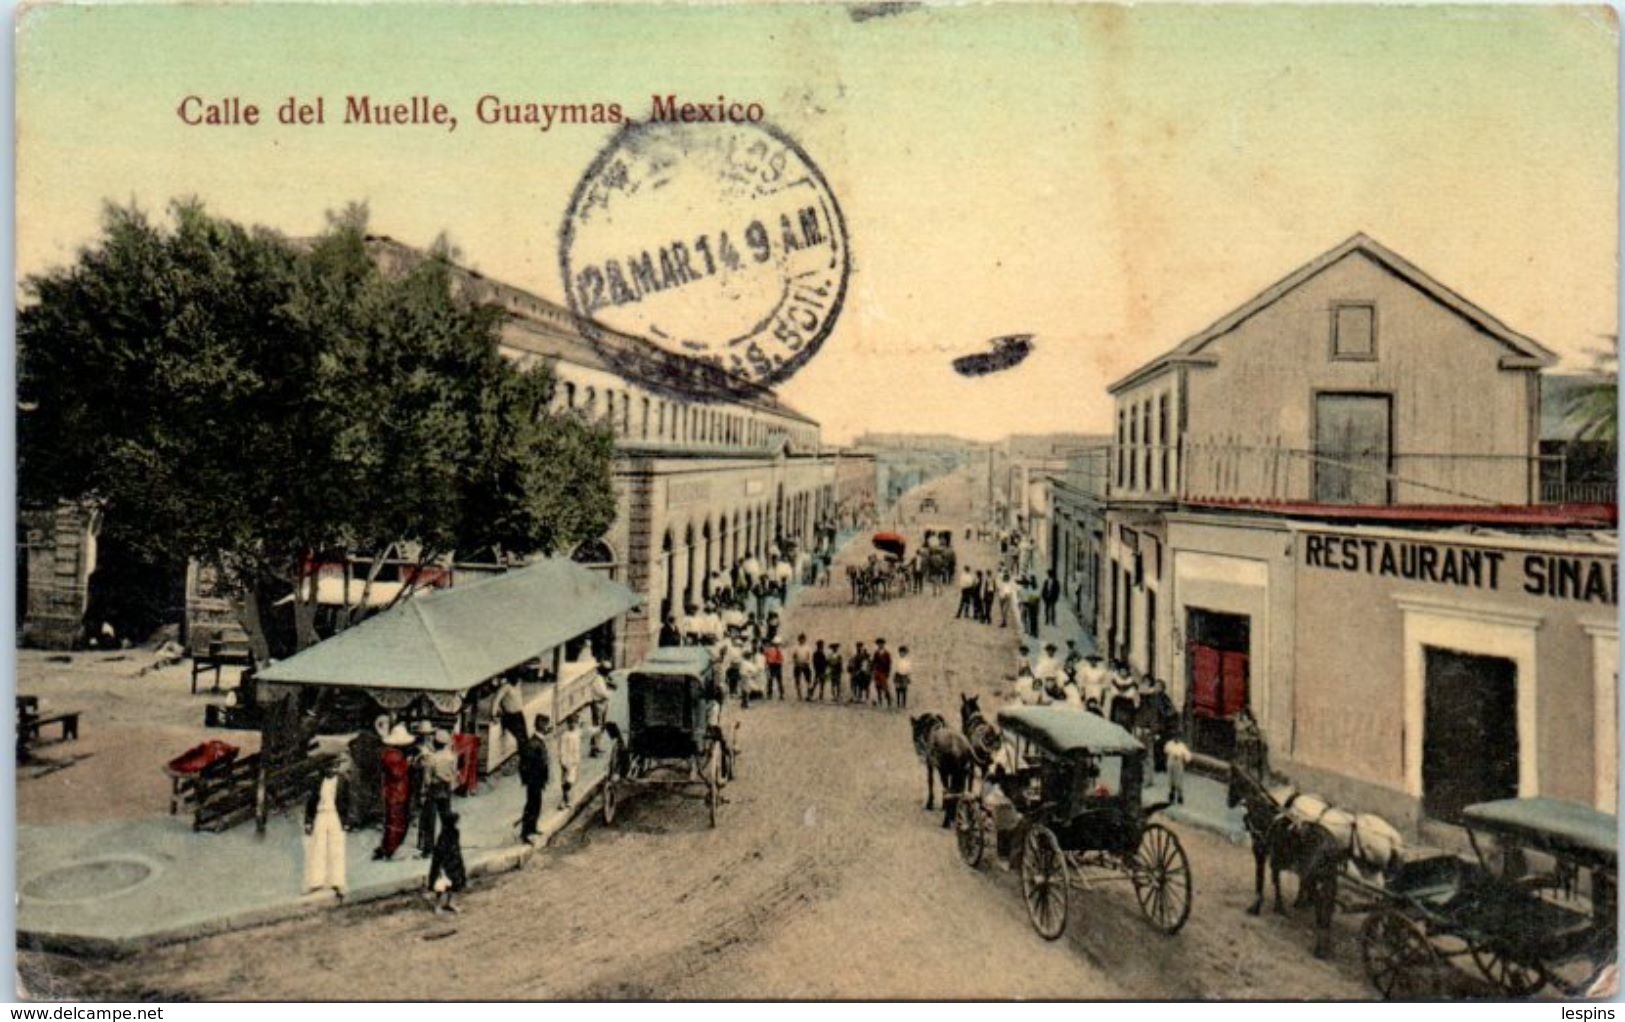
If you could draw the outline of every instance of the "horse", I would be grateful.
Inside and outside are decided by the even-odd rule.
[[[979,697],[961,693],[961,729],[971,748],[974,764],[981,776],[985,778],[1002,741],[999,730],[983,716],[979,706]]]
[[[1294,907],[1312,904],[1315,911],[1315,958],[1325,958],[1329,955],[1331,927],[1337,888],[1337,876],[1349,854],[1329,831],[1318,823],[1295,821],[1288,810],[1297,793],[1289,788],[1272,791],[1265,788],[1264,783],[1235,763],[1230,763],[1227,806],[1245,805],[1245,824],[1252,846],[1255,863],[1255,902],[1246,910],[1251,916],[1260,914],[1264,897],[1265,868],[1268,863],[1274,885],[1276,912],[1285,913],[1279,877],[1284,870],[1299,876],[1299,891]]]
[[[962,735],[953,731],[941,714],[930,713],[909,718],[915,751],[925,765],[928,793],[925,809],[933,811],[935,798],[934,784],[936,777],[940,778],[944,790],[942,802],[944,811],[943,828],[951,828],[957,800],[967,791],[974,761],[970,744]]]

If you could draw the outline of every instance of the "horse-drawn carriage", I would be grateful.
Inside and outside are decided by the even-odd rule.
[[[996,768],[989,781],[999,789],[996,799],[960,798],[955,818],[956,841],[962,861],[974,868],[984,862],[991,837],[996,855],[1007,849],[1012,868],[1018,869],[1029,919],[1040,935],[1053,941],[1064,932],[1072,887],[1086,887],[1085,879],[1109,879],[1108,872],[1132,884],[1139,906],[1151,924],[1170,935],[1178,932],[1188,918],[1191,904],[1191,872],[1179,838],[1162,825],[1147,821],[1167,804],[1142,804],[1146,749],[1131,733],[1094,715],[1050,707],[1020,707],[1001,710],[997,717],[1005,742],[1014,742],[1018,767],[1012,774]]]
[[[716,681],[710,653],[704,646],[660,647],[627,673],[629,718],[626,736],[612,729],[609,769],[603,788],[603,817],[606,824],[613,824],[618,804],[639,787],[655,787],[704,796],[712,826],[716,826],[723,784],[733,776],[738,747],[736,722],[732,741],[724,741],[721,718],[722,692]]]
[[[1571,803],[1539,797],[1479,803],[1462,811],[1475,858],[1442,853],[1405,862],[1378,884],[1346,872],[1341,876],[1339,904],[1348,910],[1369,912],[1361,933],[1361,954],[1370,981],[1384,997],[1418,998],[1433,995],[1446,959],[1470,956],[1481,973],[1507,997],[1531,996],[1550,984],[1571,996],[1586,996],[1599,971],[1615,963],[1617,952],[1617,824],[1614,817]]]

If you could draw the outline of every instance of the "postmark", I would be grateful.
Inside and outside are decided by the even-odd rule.
[[[779,129],[763,123],[644,123],[625,126],[598,155],[576,188],[559,233],[559,261],[570,308],[607,358],[651,383],[681,386],[688,398],[717,389],[772,387],[788,379],[818,351],[840,316],[852,264],[844,216],[824,176],[800,145]]]

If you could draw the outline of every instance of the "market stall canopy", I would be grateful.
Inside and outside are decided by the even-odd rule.
[[[260,681],[440,693],[461,692],[621,615],[641,602],[641,598],[609,577],[567,559],[548,558],[523,568],[416,597],[267,668],[259,674]]]

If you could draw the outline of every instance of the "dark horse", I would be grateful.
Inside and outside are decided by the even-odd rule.
[[[940,777],[943,788],[944,829],[952,825],[956,801],[966,790],[969,784],[973,763],[971,746],[963,736],[953,731],[941,714],[931,713],[909,718],[916,754],[925,762],[928,791],[926,810],[934,809],[936,777]]]
[[[1348,853],[1328,830],[1318,824],[1293,820],[1288,811],[1296,794],[1288,789],[1279,797],[1267,789],[1262,782],[1234,761],[1230,764],[1227,806],[1245,805],[1245,825],[1250,837],[1255,861],[1255,901],[1246,911],[1254,916],[1260,913],[1264,897],[1265,866],[1268,862],[1275,890],[1276,911],[1284,913],[1280,877],[1282,871],[1294,872],[1300,880],[1295,907],[1312,904],[1315,911],[1315,957],[1325,958],[1329,953],[1329,940],[1337,888],[1337,876]]]
[[[975,768],[985,778],[1002,740],[999,730],[983,716],[979,706],[979,697],[961,693],[961,729],[970,746]]]

